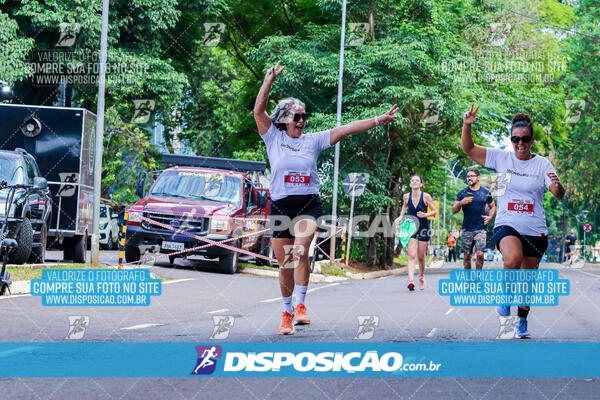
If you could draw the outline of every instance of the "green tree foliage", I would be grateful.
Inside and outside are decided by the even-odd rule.
[[[599,9],[594,0],[579,0],[577,8],[556,0],[367,0],[349,2],[343,86],[342,123],[379,115],[397,103],[400,107],[397,122],[341,141],[340,179],[350,172],[370,173],[368,190],[357,200],[355,214],[397,216],[410,175],[416,172],[425,178],[425,190],[442,203],[445,182],[447,227],[460,225],[460,215],[450,216],[450,208],[463,182],[448,179],[447,164],[472,165],[460,148],[461,116],[473,102],[481,106],[480,120],[474,128],[475,142],[486,146],[505,141],[512,116],[519,111],[533,116],[536,141],[533,150],[555,161],[559,174],[568,185],[569,200],[561,202],[546,198],[550,230],[564,229],[563,213],[570,225],[576,208],[589,207],[598,200],[598,162],[598,125],[597,121]],[[172,152],[175,135],[199,155],[267,160],[265,148],[256,130],[252,109],[266,69],[280,60],[288,67],[273,86],[268,111],[283,97],[294,96],[304,101],[312,115],[307,129],[314,132],[336,126],[341,10],[341,0],[155,0],[115,1],[111,1],[108,62],[115,65],[125,62],[137,68],[109,72],[107,90],[107,134],[103,184],[113,197],[125,202],[134,200],[133,181],[118,178],[158,167],[146,129],[156,120],[164,125],[166,145]],[[101,0],[0,0],[0,78],[12,82],[28,77],[26,58],[31,49],[54,49],[61,22],[75,22],[82,25],[73,49],[98,50]],[[382,265],[392,262],[393,239],[356,241],[357,251],[367,262]],[[319,165],[325,209],[330,209],[332,195],[333,149],[322,154]],[[157,109],[148,125],[131,124],[134,99],[154,99]],[[73,101],[95,111],[96,85],[73,85]],[[577,124],[565,123],[565,99],[586,99],[586,108]],[[217,46],[206,46],[206,23],[226,24]],[[436,121],[427,120],[426,101],[443,103]],[[340,212],[348,214],[350,200],[339,187]],[[364,34],[354,32],[350,23],[374,22]],[[38,93],[42,101],[56,89]]]

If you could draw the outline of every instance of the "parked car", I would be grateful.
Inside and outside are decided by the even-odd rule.
[[[111,250],[115,250],[118,246],[119,229],[118,214],[114,212],[111,206],[105,205],[101,205],[100,210],[100,219],[99,223],[100,235],[100,239],[99,243],[103,246],[104,249]]]
[[[126,237],[125,256],[127,262],[139,261],[142,254],[149,250],[153,252],[172,253],[202,246],[207,243],[191,236],[200,236],[215,241],[222,241],[245,235],[242,239],[228,241],[228,245],[273,257],[267,232],[256,235],[247,235],[268,228],[270,199],[268,190],[260,187],[258,180],[253,180],[249,172],[263,172],[267,165],[262,162],[176,155],[163,155],[162,161],[165,166],[174,165],[163,170],[152,184],[148,192],[144,193],[144,178],[138,181],[136,192],[142,198],[131,207],[128,217]],[[210,245],[199,249],[168,257],[172,264],[177,257],[186,257],[190,254],[219,259],[220,272],[232,274],[236,272],[239,253],[216,245]],[[259,263],[267,262],[257,257]]]
[[[494,249],[486,248],[484,252],[484,257],[485,261],[494,261],[496,257],[495,251]]]
[[[13,151],[0,150],[0,181],[4,181],[9,185],[31,185],[31,187],[16,189],[12,201],[8,217],[9,238],[15,239],[19,245],[10,255],[9,263],[22,264],[26,262],[37,263],[43,263],[45,259],[48,229],[52,211],[50,194],[46,179],[42,177],[35,159],[23,149],[18,148]],[[0,193],[0,225],[3,223],[9,200],[8,195],[9,189],[2,189]]]

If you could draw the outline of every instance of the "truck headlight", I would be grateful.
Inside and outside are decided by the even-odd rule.
[[[128,224],[133,225],[141,225],[142,220],[141,215],[143,211],[141,210],[130,210],[132,211],[128,213]]]
[[[210,223],[210,228],[211,232],[229,233],[230,232],[229,223],[228,219],[223,219],[211,218]]]
[[[107,225],[108,227],[108,222],[103,222],[105,223],[101,223],[100,226],[100,230],[102,230],[106,229]]]

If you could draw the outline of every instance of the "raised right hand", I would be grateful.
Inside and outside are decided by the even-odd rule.
[[[474,112],[473,110],[474,106],[472,103],[470,111],[466,112],[464,115],[463,120],[464,124],[471,125],[476,122],[478,121],[478,119],[476,115],[479,109],[478,105]]]
[[[272,84],[277,76],[284,70],[286,66],[285,65],[280,68],[279,66],[280,66],[281,61],[277,61],[279,62],[273,67],[268,69],[266,73],[264,81],[269,83]]]

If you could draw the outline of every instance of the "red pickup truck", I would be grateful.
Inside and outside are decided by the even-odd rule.
[[[220,272],[231,274],[236,272],[240,253],[217,245],[209,245],[196,250],[186,251],[208,244],[194,235],[218,242],[237,237],[245,237],[228,241],[227,245],[272,257],[268,231],[251,236],[252,232],[268,230],[270,198],[268,189],[262,188],[257,177],[266,169],[266,164],[262,162],[176,155],[163,155],[163,163],[166,167],[151,185],[148,193],[144,194],[145,178],[138,179],[136,190],[141,199],[130,207],[125,244],[125,257],[127,262],[137,262],[146,251],[174,254],[168,257],[171,264],[177,258],[198,255],[214,259],[218,257]],[[268,260],[257,258],[257,262],[264,265]]]

